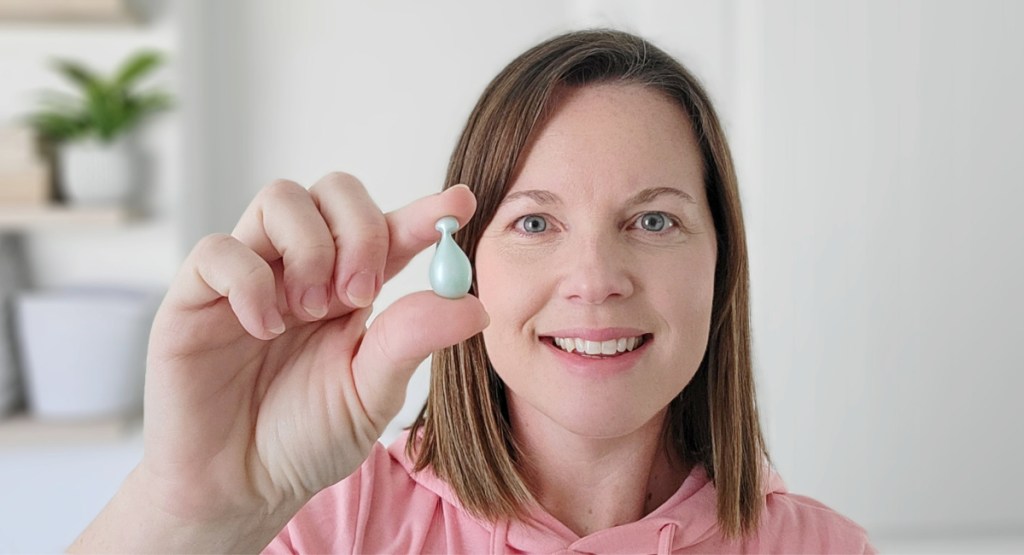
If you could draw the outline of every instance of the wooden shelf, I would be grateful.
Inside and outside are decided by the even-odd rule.
[[[114,441],[123,440],[138,434],[141,429],[142,420],[140,415],[109,417],[81,421],[41,420],[25,414],[18,414],[0,419],[0,449],[10,447],[60,445]]]
[[[104,23],[130,23],[137,20],[137,16],[130,8],[125,0],[0,0],[0,21],[11,21],[73,23],[91,22]]]
[[[83,207],[49,206],[0,206],[0,232],[9,231],[15,231],[51,229],[59,227],[108,226],[113,226],[125,223],[131,219],[132,213],[129,209],[117,206]]]

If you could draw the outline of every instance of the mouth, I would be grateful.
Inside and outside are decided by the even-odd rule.
[[[622,337],[601,341],[588,340],[575,337],[563,337],[541,336],[540,340],[563,352],[583,358],[596,359],[609,359],[622,356],[640,349],[653,339],[653,335],[648,333],[636,336]]]

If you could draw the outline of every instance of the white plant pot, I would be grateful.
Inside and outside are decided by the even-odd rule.
[[[87,205],[99,205],[124,204],[129,198],[136,186],[138,175],[139,158],[136,143],[127,134],[111,143],[104,143],[95,139],[89,139],[63,143],[58,147],[59,172],[61,187],[66,199],[72,204]]]
[[[19,295],[16,308],[29,411],[41,419],[86,419],[137,413],[141,408],[147,338],[157,304],[157,297],[148,293],[118,290],[79,289],[58,291],[24,293]]]

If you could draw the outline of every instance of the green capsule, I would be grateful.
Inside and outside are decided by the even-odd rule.
[[[459,227],[457,219],[451,216],[446,216],[438,220],[435,227],[441,234],[430,267],[430,273],[429,278],[431,286],[435,293],[446,298],[456,299],[465,296],[470,289],[472,278],[472,270],[470,262],[467,256],[454,241],[453,234]]]

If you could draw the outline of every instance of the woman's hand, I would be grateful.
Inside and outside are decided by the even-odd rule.
[[[405,296],[379,315],[367,330],[370,305],[382,285],[439,236],[433,225],[441,216],[454,215],[463,226],[473,214],[477,202],[468,188],[458,187],[419,200],[395,212],[383,215],[356,177],[333,172],[308,190],[292,182],[278,181],[261,192],[245,212],[232,234],[205,237],[191,252],[156,315],[149,344],[145,400],[145,455],[130,479],[160,513],[184,526],[262,520],[262,535],[274,534],[313,494],[350,474],[364,461],[378,437],[403,405],[407,383],[414,370],[431,352],[466,339],[486,328],[489,319],[475,296],[450,301],[427,291]],[[188,547],[228,547],[209,542]],[[264,546],[269,536],[254,542]]]

